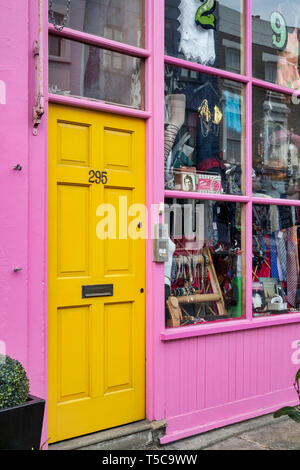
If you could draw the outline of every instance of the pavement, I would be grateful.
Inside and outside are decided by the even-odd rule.
[[[287,417],[275,418],[271,414],[214,430],[169,444],[160,446],[151,446],[146,449],[161,450],[226,450],[282,450],[300,450],[300,423],[296,423]]]

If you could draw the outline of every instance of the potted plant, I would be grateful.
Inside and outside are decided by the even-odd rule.
[[[8,356],[0,354],[0,450],[39,450],[40,444],[45,404],[44,400],[36,397],[29,394],[29,381],[23,366],[16,360]]]
[[[274,418],[277,418],[283,416],[289,416],[290,418],[296,422],[300,422],[300,407],[300,403],[299,404],[293,407],[289,407],[291,406],[284,407],[278,410],[273,414]],[[299,369],[296,374],[295,378],[294,387],[296,392],[298,396],[299,402],[300,402],[300,373],[300,369]]]

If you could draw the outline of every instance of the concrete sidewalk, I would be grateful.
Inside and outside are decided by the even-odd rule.
[[[181,440],[167,445],[149,447],[149,449],[164,450],[266,450],[300,450],[300,423],[293,422],[290,418],[285,417],[274,419],[272,414],[249,420],[205,433],[186,439]]]

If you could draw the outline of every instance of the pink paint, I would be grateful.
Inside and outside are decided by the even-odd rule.
[[[252,85],[290,94],[294,91],[252,78],[251,1],[246,0],[246,63],[245,75],[235,74],[170,57],[164,57],[164,0],[147,0],[146,5],[146,49],[141,49],[68,29],[60,33],[47,24],[47,0],[42,0],[44,9],[43,32],[45,114],[38,129],[37,137],[32,135],[32,115],[36,89],[33,44],[40,37],[38,3],[34,0],[16,5],[9,0],[0,0],[0,41],[4,44],[0,77],[0,103],[6,105],[2,109],[0,132],[2,146],[0,180],[2,195],[0,206],[0,344],[8,353],[22,362],[29,374],[32,393],[47,399],[47,326],[48,322],[47,275],[47,221],[48,217],[47,188],[47,148],[48,128],[47,107],[48,101],[73,106],[137,117],[146,120],[146,198],[148,209],[164,201],[165,197],[193,198],[230,201],[246,204],[246,280],[247,299],[245,318],[190,327],[166,329],[164,323],[164,266],[152,262],[152,239],[146,241],[146,417],[150,420],[167,419],[167,434],[160,440],[164,443],[274,411],[280,406],[296,403],[292,384],[299,354],[293,346],[300,337],[300,313],[279,315],[261,318],[252,318],[251,294],[252,290],[252,204],[293,204],[300,207],[300,201],[272,200],[252,197],[251,177],[252,169]],[[164,191],[164,61],[169,64],[211,74],[245,84],[246,102],[246,186],[244,195],[185,193],[174,191]],[[145,59],[146,95],[146,111],[140,111],[77,98],[47,94],[47,44],[48,28],[51,34],[56,34]],[[23,169],[20,173],[12,168],[19,162]],[[46,417],[43,440],[47,440],[47,421]],[[15,273],[14,267],[22,267],[22,271]],[[157,215],[157,220],[163,221],[162,215]]]
[[[1,298],[0,315],[0,340],[5,342],[6,353],[17,359],[24,365],[30,380],[30,392],[47,399],[47,309],[46,286],[47,259],[46,255],[47,239],[47,172],[47,118],[44,122],[37,137],[32,136],[32,111],[34,103],[35,77],[33,54],[33,41],[38,38],[38,13],[36,1],[24,2],[14,2],[0,0],[0,40],[2,47],[1,69],[0,76],[2,83],[6,83],[6,104],[1,113],[1,163],[0,178],[2,195],[0,205],[0,294]],[[12,169],[19,163],[22,167],[22,172]],[[47,419],[45,419],[44,438],[47,434]],[[23,268],[21,272],[14,272],[15,267]],[[44,1],[45,8],[48,3]]]

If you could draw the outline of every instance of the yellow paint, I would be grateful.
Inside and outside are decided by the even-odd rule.
[[[145,123],[137,119],[55,105],[51,105],[49,111],[49,439],[53,442],[113,427],[145,418],[145,294],[139,290],[145,289],[145,240],[126,239],[120,227],[121,220],[129,225],[137,217],[126,217],[123,206],[127,196],[127,206],[145,203]],[[116,233],[122,239],[110,240],[100,240],[95,233],[100,220],[98,207],[101,203],[113,204],[117,214]],[[114,284],[114,297],[82,299],[82,285]],[[89,182],[89,170],[106,171],[108,180],[106,185]],[[123,197],[119,208],[119,197]]]

